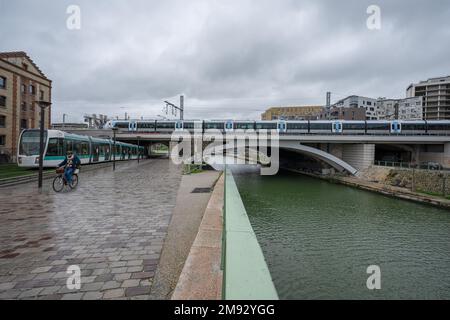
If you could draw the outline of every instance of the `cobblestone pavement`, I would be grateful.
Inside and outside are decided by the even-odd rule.
[[[51,180],[45,180],[43,192],[39,195],[35,183],[0,189],[0,299],[148,299],[151,286],[171,217],[181,176],[181,170],[166,160],[145,160],[139,165],[135,162],[120,163],[113,174],[110,167],[80,174],[80,184],[76,190],[56,194],[51,188]],[[81,273],[81,288],[70,290],[66,285],[69,275],[66,269],[72,265],[80,266]]]

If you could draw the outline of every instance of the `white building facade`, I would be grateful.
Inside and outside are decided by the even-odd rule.
[[[450,120],[450,76],[445,77],[431,78],[430,79],[414,84],[412,84],[406,89],[406,97],[423,97],[423,112],[425,120]]]
[[[341,108],[366,108],[366,120],[380,120],[378,114],[377,99],[370,98],[366,97],[353,95],[339,101],[332,105],[332,107]]]
[[[377,104],[378,120],[402,120],[406,121],[411,120],[423,120],[423,101],[422,97],[410,97],[412,98],[398,99],[392,99],[380,98],[377,100]]]

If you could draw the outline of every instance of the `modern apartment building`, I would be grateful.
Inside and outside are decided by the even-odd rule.
[[[272,107],[265,111],[261,116],[261,120],[280,120],[278,119],[287,120],[315,120],[323,109],[323,106],[288,106],[286,107]]]
[[[450,120],[450,76],[445,77],[432,78],[409,86],[406,91],[406,97],[423,97],[423,116],[425,120]]]
[[[353,95],[339,101],[332,105],[332,108],[364,108],[366,111],[366,120],[379,120],[378,115],[377,103],[377,99],[360,96]]]
[[[359,120],[366,120],[366,109],[361,107],[347,107],[349,108],[341,107],[331,107],[330,109],[324,108],[322,112],[318,115],[318,120],[344,120],[348,121]]]
[[[52,83],[25,52],[0,52],[0,162],[11,161],[16,161],[16,156],[19,136],[21,131],[28,128],[39,128],[40,113],[39,108],[35,102],[40,100],[51,102],[51,93]],[[45,109],[45,128],[49,128],[51,120],[51,108]]]
[[[392,99],[380,98],[377,100],[377,104],[378,116],[379,120],[423,120],[423,105],[422,97],[410,97],[412,98],[398,99]]]

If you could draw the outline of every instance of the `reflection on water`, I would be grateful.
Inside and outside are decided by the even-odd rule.
[[[257,174],[235,173],[236,180],[252,224],[262,248],[280,298],[287,299],[437,299],[450,298],[450,212],[439,209],[388,197],[291,173],[282,173],[276,176],[261,176]],[[365,271],[369,265],[380,265],[382,290],[369,291],[366,286],[368,275]]]

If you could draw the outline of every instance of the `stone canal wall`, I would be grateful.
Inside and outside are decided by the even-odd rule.
[[[361,173],[360,178],[370,181],[374,181],[388,185],[431,194],[445,196],[450,195],[450,172],[444,171],[417,170],[373,166]]]
[[[390,185],[402,187],[410,189],[415,189],[416,191],[437,194],[445,196],[450,195],[450,172],[446,172],[418,170],[405,170],[397,169],[391,171],[387,178],[387,181]]]

